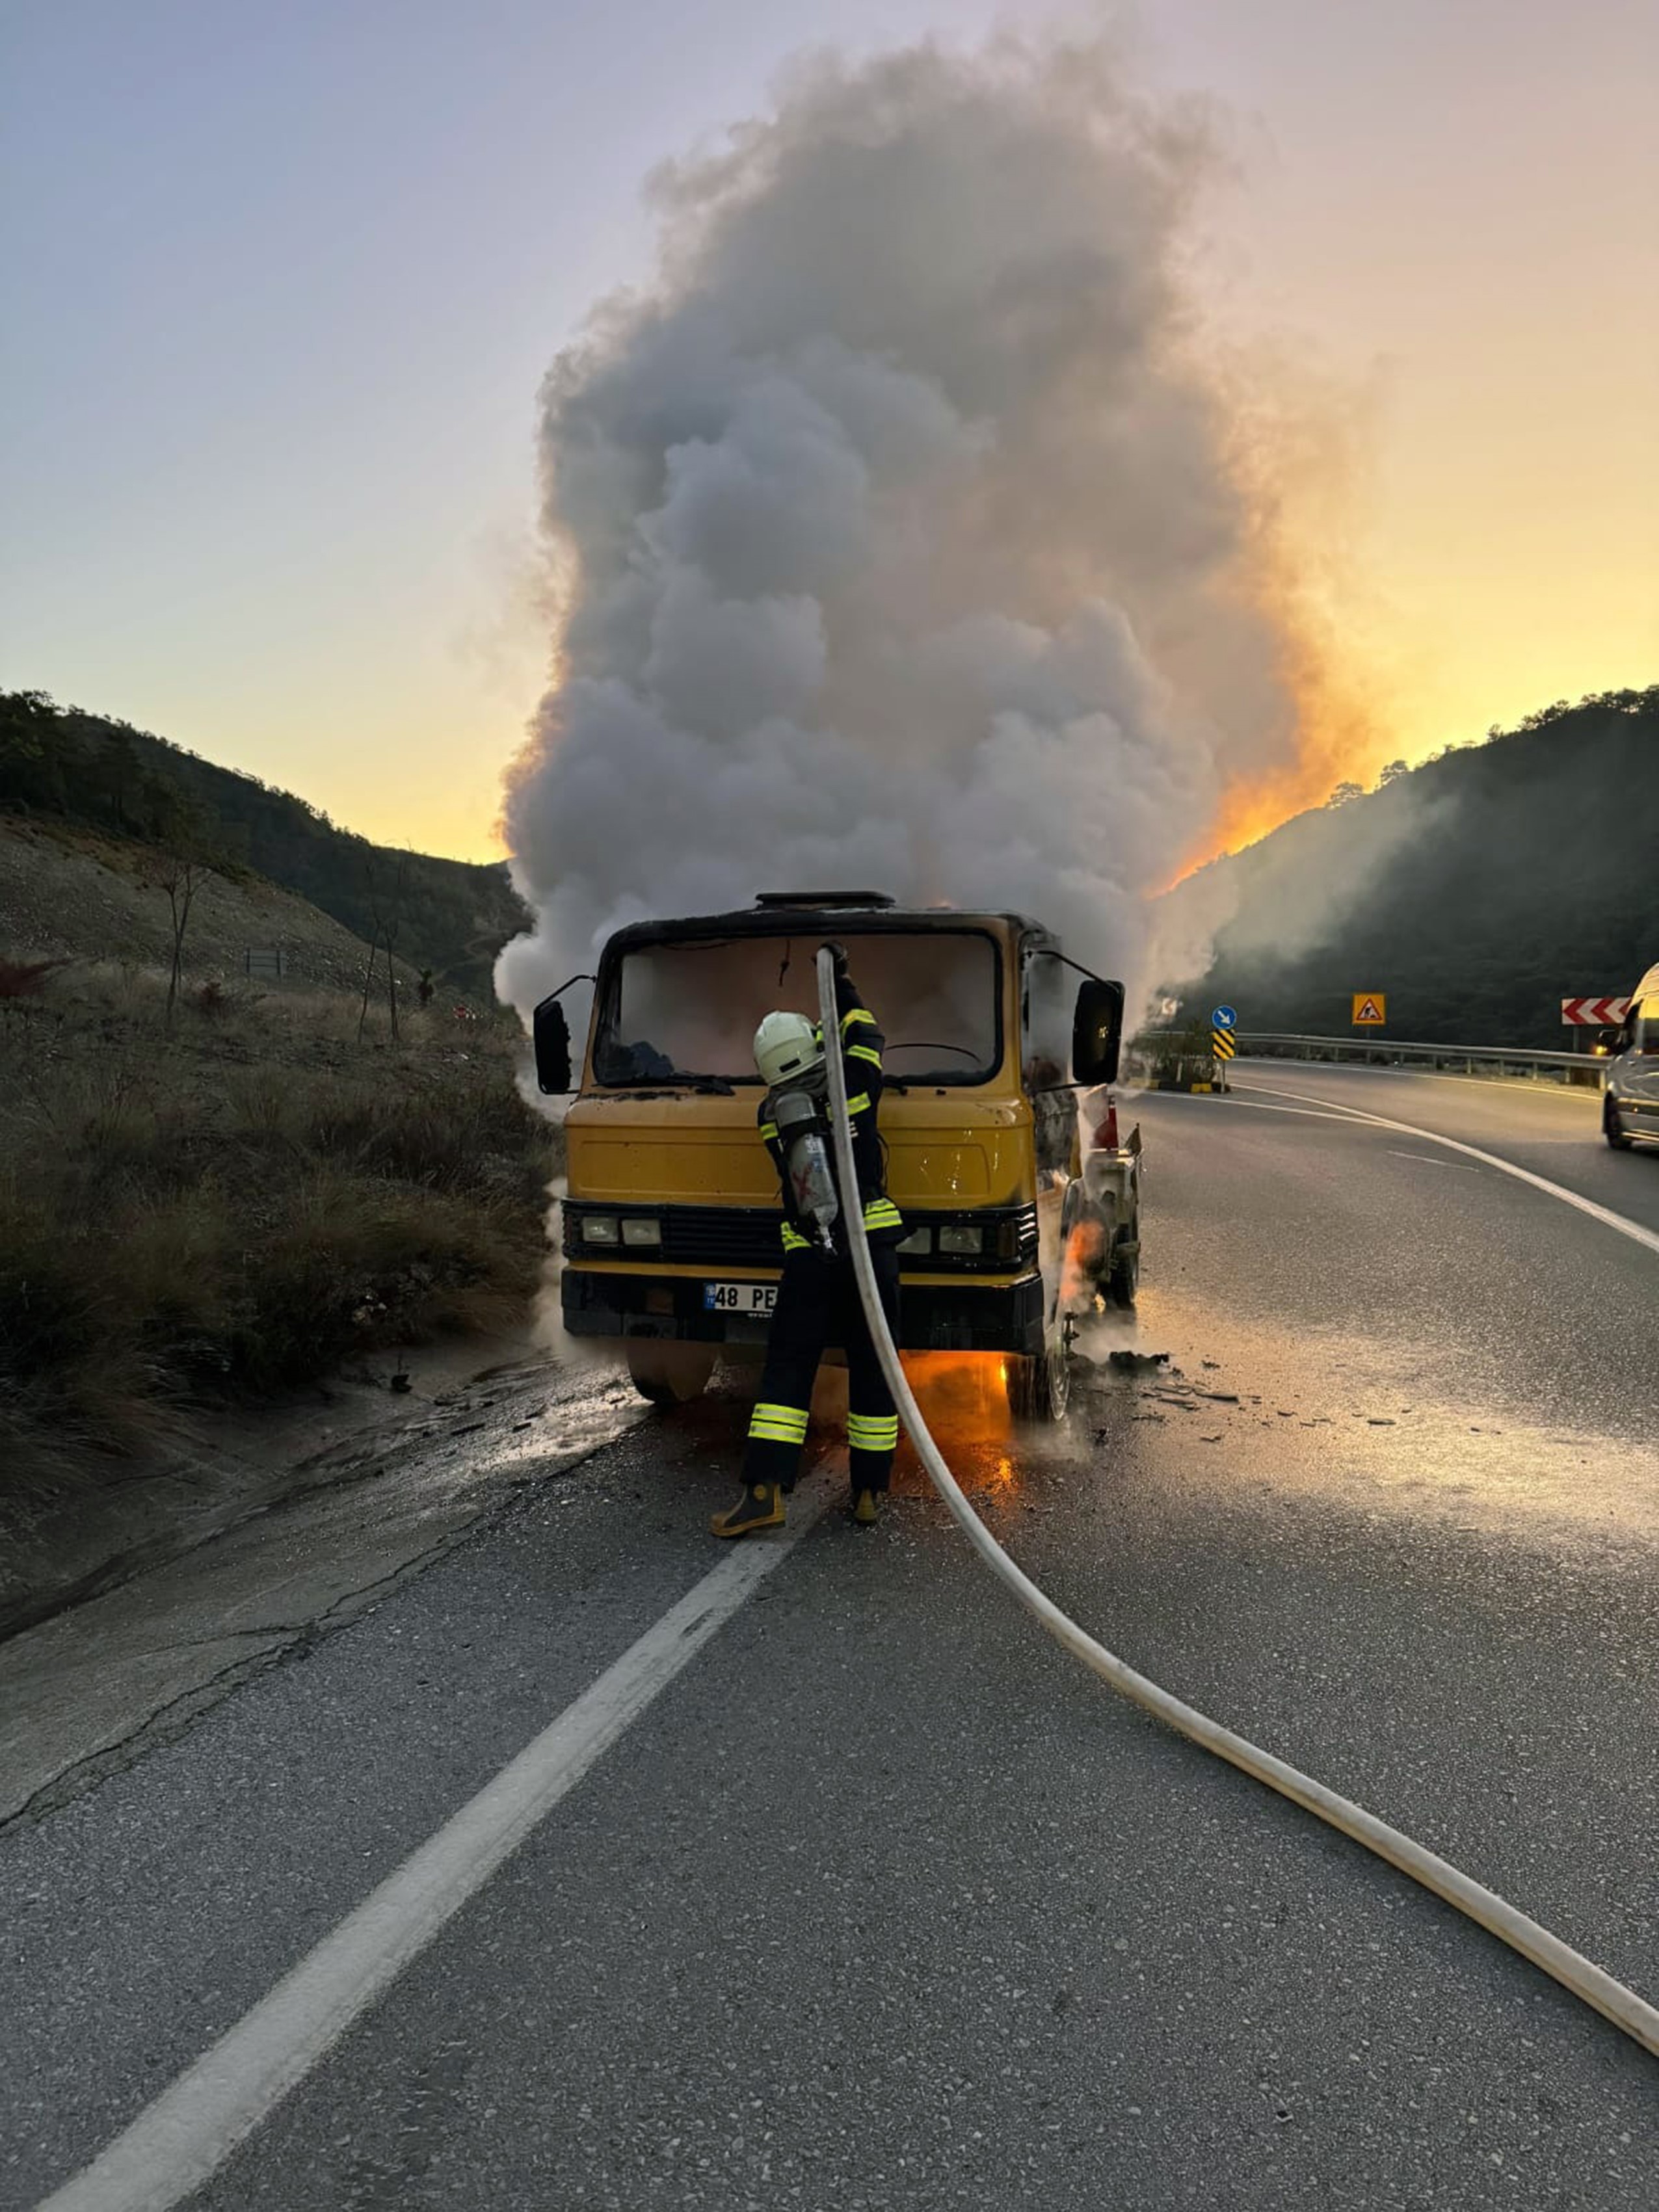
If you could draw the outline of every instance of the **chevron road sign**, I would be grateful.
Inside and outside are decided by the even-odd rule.
[[[1620,1025],[1628,1018],[1632,1001],[1628,996],[1563,998],[1561,1001],[1561,1018],[1564,1024],[1577,1026],[1608,1027]]]

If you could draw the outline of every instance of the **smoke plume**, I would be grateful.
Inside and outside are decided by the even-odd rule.
[[[545,380],[540,429],[545,524],[565,592],[555,682],[509,781],[505,818],[516,878],[538,921],[501,958],[501,995],[525,1009],[629,920],[745,905],[757,889],[866,885],[919,901],[1026,908],[1060,928],[1082,957],[1146,981],[1149,900],[1202,842],[1225,795],[1297,757],[1297,715],[1285,635],[1251,577],[1255,495],[1233,459],[1220,388],[1207,376],[1183,270],[1198,198],[1220,160],[1207,112],[1139,97],[1107,47],[1002,42],[969,58],[926,46],[859,65],[816,59],[718,154],[666,167],[653,183],[662,250],[653,287],[605,302]]]

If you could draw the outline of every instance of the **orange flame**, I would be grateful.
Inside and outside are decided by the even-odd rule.
[[[1236,777],[1223,792],[1213,820],[1188,851],[1176,880],[1218,856],[1258,841],[1293,815],[1323,803],[1342,781],[1370,781],[1382,761],[1401,750],[1401,678],[1376,647],[1376,608],[1352,558],[1355,518],[1362,513],[1371,438],[1364,402],[1285,357],[1263,353],[1224,382],[1233,420],[1230,465],[1250,518],[1237,586],[1268,620],[1279,641],[1279,675],[1293,711],[1289,757],[1278,766]]]

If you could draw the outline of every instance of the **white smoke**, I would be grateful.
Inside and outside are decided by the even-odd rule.
[[[1271,621],[1252,603],[1245,571],[1251,517],[1228,461],[1228,421],[1203,372],[1182,272],[1195,197],[1216,160],[1206,115],[1136,98],[1107,47],[1004,42],[966,59],[928,46],[857,66],[817,60],[718,155],[669,167],[653,182],[663,252],[654,289],[605,303],[546,379],[542,428],[545,526],[568,584],[557,680],[510,779],[505,817],[516,878],[538,921],[501,958],[501,995],[526,1009],[628,920],[743,906],[760,889],[865,885],[917,900],[1025,908],[1060,929],[1080,956],[1139,981],[1146,960],[1146,905],[1200,839],[1224,785],[1294,757],[1296,721]]]

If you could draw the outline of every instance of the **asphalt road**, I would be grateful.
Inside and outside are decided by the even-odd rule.
[[[1626,1215],[1650,1229],[1659,1231],[1659,1145],[1615,1152],[1599,1136],[1601,1102],[1600,1090],[1541,1082],[1504,1081],[1413,1071],[1313,1064],[1266,1059],[1239,1060],[1234,1081],[1237,1097],[1269,1103],[1288,1093],[1401,1121],[1484,1148]]]
[[[799,1542],[193,2199],[220,2212],[384,2207],[1631,2207],[1659,2197],[1659,2064],[1405,1879],[1110,1698],[993,1589],[912,1468],[873,1535],[830,1516]],[[1454,1135],[1650,1224],[1659,1158],[1604,1154],[1585,1103],[1547,1094],[1276,1066],[1229,1098],[1148,1097],[1146,1273],[1138,1323],[1103,1327],[1064,1431],[1014,1437],[976,1374],[935,1372],[927,1395],[957,1471],[1020,1562],[1096,1633],[1168,1686],[1419,1836],[1648,1994],[1659,1996],[1659,1709],[1654,1358],[1659,1255],[1523,1182],[1340,1110],[1345,1104]],[[641,1427],[512,1496],[381,1603],[238,1686],[179,1735],[64,1804],[0,1831],[8,1996],[0,2026],[0,2203],[32,2205],[83,2166],[708,1571],[705,1514],[728,1496],[744,1408],[732,1397]],[[1105,1355],[1136,1346],[1169,1365],[1127,1376]]]

